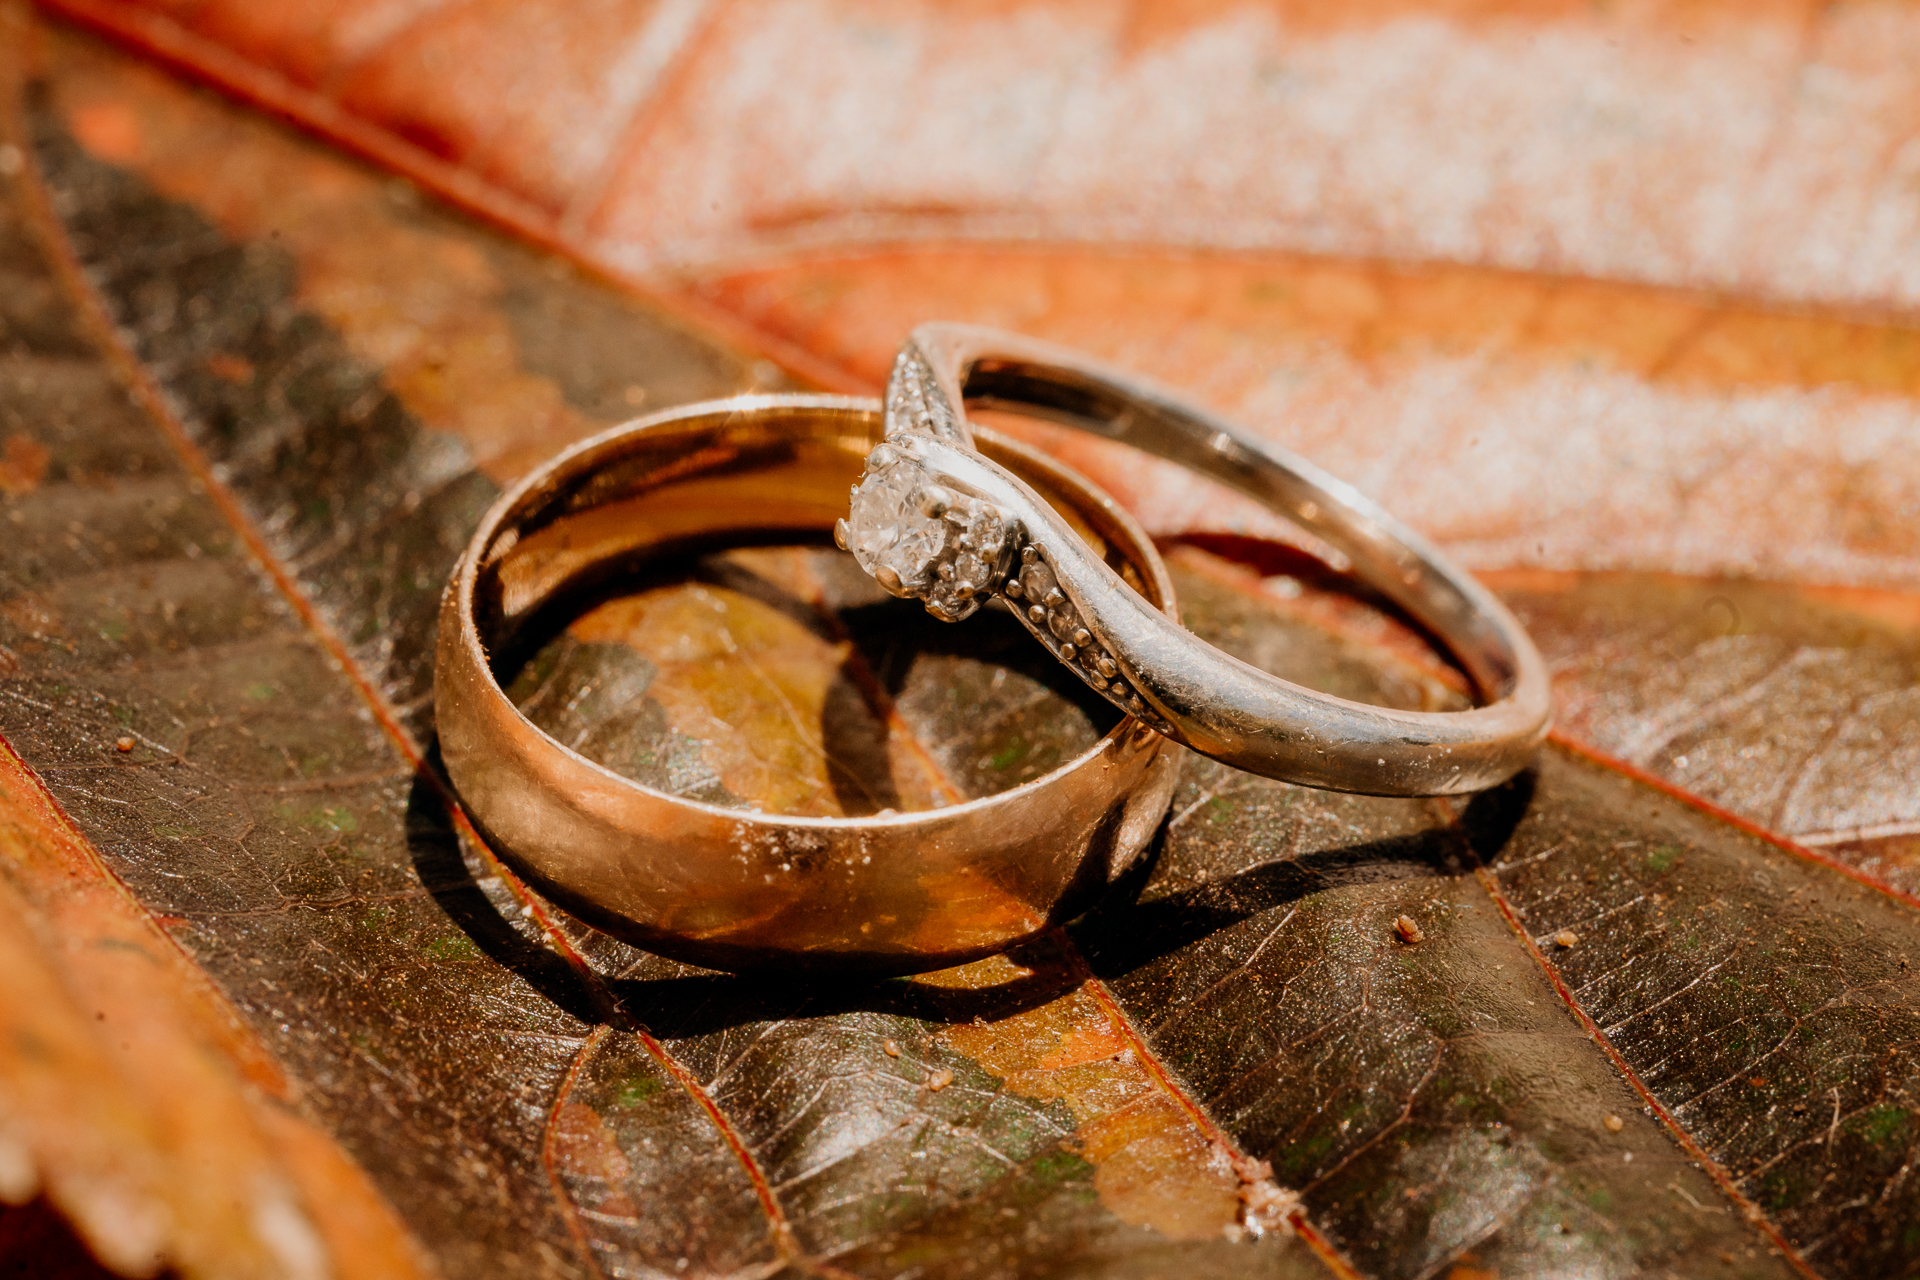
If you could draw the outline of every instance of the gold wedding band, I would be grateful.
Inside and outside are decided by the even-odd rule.
[[[538,729],[508,698],[501,685],[538,619],[654,559],[708,542],[821,535],[833,527],[868,452],[882,439],[882,406],[868,399],[779,395],[711,402],[658,414],[604,433],[564,452],[517,485],[489,511],[455,571],[442,604],[436,662],[436,717],[444,763],[467,814],[500,856],[560,905],[608,932],[659,953],[707,966],[918,973],[993,953],[1076,913],[1137,861],[1165,813],[1174,784],[1176,747],[1136,719],[1124,718],[1085,753],[1050,773],[999,794],[929,811],[840,818],[787,816],[714,806],[645,787],[568,748]],[[1064,466],[1012,441],[976,430],[976,446],[1035,490],[1123,577],[1170,619],[1176,616],[1169,576],[1144,532],[1104,494]]]

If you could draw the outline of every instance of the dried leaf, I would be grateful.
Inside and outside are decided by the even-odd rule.
[[[67,823],[11,749],[0,760],[0,913],[6,916],[7,981],[0,993],[8,1050],[0,1067],[0,1196],[17,1203],[39,1192],[81,1227],[92,1250],[123,1274],[148,1274],[164,1266],[192,1276],[422,1275],[422,1262],[386,1204],[332,1142],[314,1129],[302,1092],[152,917],[105,870],[98,855]],[[136,421],[19,221],[19,185],[8,182],[1,225],[0,416],[19,430],[7,457],[33,456],[32,479],[9,490],[11,523],[137,540],[159,496],[144,486],[155,451],[117,429]],[[50,651],[72,653],[121,623],[109,615],[94,634],[69,635],[55,581],[79,582],[67,602],[96,594],[83,580],[100,566],[89,547],[69,531],[63,543],[9,558],[4,572],[10,706],[34,712],[20,680],[23,665]]]
[[[115,870],[172,929],[298,1079],[319,1082],[314,1110],[369,1171],[441,1266],[454,1273],[538,1274],[597,1258],[604,1267],[723,1270],[859,1250],[960,1262],[975,1256],[982,1191],[1050,1225],[1027,1246],[1083,1259],[1151,1258],[1171,1247],[1207,1271],[1292,1273],[1317,1265],[1275,1231],[1261,1244],[1229,1244],[1245,1209],[1230,1146],[1163,1077],[1137,1061],[1113,1071],[1161,1117],[1141,1132],[1108,1123],[1091,1155],[1080,1139],[1121,1103],[1093,1096],[1082,1107],[993,1085],[973,1058],[935,1042],[952,1000],[907,992],[909,1011],[769,1022],[763,1006],[751,1031],[711,1025],[713,1001],[648,997],[621,968],[651,965],[655,982],[711,982],[638,956],[615,956],[527,894],[480,849],[462,849],[431,775],[416,772],[413,737],[375,692],[418,688],[420,618],[488,482],[447,462],[473,457],[466,439],[429,429],[301,298],[299,264],[230,240],[202,213],[81,149],[55,105],[36,114],[36,151],[62,213],[47,233],[81,254],[100,301],[122,322],[150,394],[140,466],[155,487],[150,555],[96,586],[31,592],[16,611],[21,626],[80,639],[34,652],[21,674],[38,706],[4,726],[58,789],[69,756],[88,780],[59,794]],[[887,1038],[933,1056],[875,1134],[869,1108],[819,1108],[848,1075],[843,1057]],[[1075,1001],[1078,979],[1054,974],[985,1001]],[[876,619],[877,665],[915,686],[894,624]],[[1114,1027],[1112,1011],[1080,1003],[1053,1020]],[[685,342],[670,326],[595,294],[598,305]],[[441,217],[440,234],[518,252]],[[143,600],[106,587],[124,572],[151,583]],[[1101,1199],[1101,1161],[1119,1170],[1115,1211]],[[311,468],[343,497],[315,510]],[[269,582],[238,571],[247,550],[274,568]],[[209,112],[176,91],[154,111]],[[345,168],[276,134],[268,145]],[[131,226],[157,254],[119,252]],[[951,1088],[924,1091],[925,1072],[953,1072]],[[1210,1240],[1178,1245],[1151,1223]],[[1009,717],[1036,694],[1010,688]],[[118,752],[123,722],[143,745]],[[1197,1178],[1213,1200],[1181,1194]],[[986,769],[1013,778],[1019,760]]]
[[[1913,894],[1920,833],[1920,799],[1911,783],[1920,764],[1920,611],[1911,595],[1751,582],[1531,573],[1493,577],[1544,647],[1555,670],[1561,731],[1804,845],[1818,848],[1883,883]]]
[[[1765,577],[1911,590],[1920,584],[1920,469],[1902,443],[1916,431],[1920,336],[1909,323],[1781,314],[1722,299],[1608,282],[1529,277],[1442,265],[1404,266],[1271,256],[1193,257],[1185,251],[945,247],[816,253],[750,270],[725,264],[699,273],[702,297],[747,317],[778,339],[805,344],[844,381],[878,386],[901,334],[930,316],[987,323],[1068,343],[1180,387],[1360,486],[1476,569],[1634,570]],[[1085,436],[1053,431],[1039,437],[1111,489],[1159,533],[1206,529],[1291,537],[1275,520],[1185,473]]]
[[[1870,1277],[1912,1268],[1908,903],[1596,760],[1557,746],[1510,786],[1465,805],[1334,797],[1194,762],[1156,862],[1093,914],[1033,946],[962,970],[868,987],[812,989],[691,970],[626,948],[528,894],[455,820],[424,752],[432,603],[471,523],[526,461],[635,407],[770,381],[768,371],[375,175],[65,32],[48,35],[10,219],[28,216],[52,256],[21,250],[7,294],[6,502],[19,535],[0,555],[1,729],[92,845],[79,844],[196,963],[327,1138],[346,1151],[447,1275],[1693,1273]],[[1646,289],[1494,274],[1527,236],[1487,234],[1468,267],[1418,271],[1276,258],[926,250],[720,266],[696,272],[720,331],[744,315],[798,367],[869,380],[909,321],[940,312],[1008,321],[1156,369],[1298,442],[1407,510],[1483,566],[1764,568],[1876,584],[1912,583],[1906,470],[1914,349],[1898,325],[1778,316]],[[800,237],[984,225],[837,174],[811,208],[791,170],[749,170],[736,71],[753,48],[823,49],[834,55],[772,87],[805,104],[842,91],[812,76],[851,66],[887,92],[835,11],[793,5],[754,19],[667,6],[524,48],[544,9],[467,7],[382,26],[383,13],[204,5],[175,20],[103,0],[66,3],[313,122],[522,228],[626,272],[688,253],[785,253]],[[1047,769],[1103,728],[1103,710],[989,617],[938,629],[817,548],[726,554],[635,587],[576,620],[530,663],[514,691],[546,727],[636,777],[717,802],[833,813],[986,793]],[[1508,577],[1501,584],[1542,631],[1568,702],[1570,732],[1612,755],[1645,740],[1754,762],[1712,773],[1720,803],[1798,833],[1864,836],[1854,814],[1902,822],[1902,741],[1853,747],[1912,681],[1903,598],[1634,578]],[[1173,554],[1187,615],[1202,634],[1312,687],[1401,706],[1458,706],[1465,686],[1403,623],[1288,550],[1201,538]],[[1681,18],[1288,13],[1304,66],[1343,42],[1373,58],[1411,28],[1440,47],[1538,58],[1622,38],[1641,60],[1722,57],[1781,28],[1773,14]],[[1095,91],[1125,94],[1232,35],[1215,57],[1273,46],[1269,19],[1203,11],[1067,25],[1052,11],[946,17],[956,77],[1012,74],[1008,22],[1104,44]],[[1757,238],[1793,223],[1757,219],[1731,240],[1702,242],[1675,194],[1537,260],[1790,295],[1807,275]],[[1097,450],[1077,455],[1177,522],[1197,491],[1115,469]],[[1579,450],[1631,430],[1672,444],[1591,479]],[[1503,203],[1516,226],[1562,228],[1544,195],[1596,152]],[[1682,131],[1633,145],[1617,164],[1630,178],[1696,153]],[[1864,251],[1848,297],[1898,296],[1898,257]],[[456,46],[472,76],[429,98],[413,63]],[[1732,647],[1700,620],[1719,595],[1755,619]],[[659,186],[772,193],[724,205],[661,199]],[[1699,201],[1750,172],[1681,165]],[[1811,20],[1838,57],[1861,20],[1852,10]],[[1815,536],[1793,534],[1776,491],[1790,478]],[[1096,185],[1040,202],[1066,228]],[[1388,222],[1360,247],[1422,246]],[[929,29],[864,15],[868,39]],[[1847,56],[1895,57],[1901,29]]]
[[[1064,340],[1186,386],[1347,476],[1481,567],[1624,568],[1916,587],[1920,479],[1909,449],[1920,344],[1903,316],[1920,299],[1903,146],[1920,111],[1920,18],[1897,4],[1584,6],[1069,4],[966,10],[793,0],[747,13],[669,5],[602,14],[569,5],[438,9],[400,25],[383,5],[349,5],[319,32],[301,6],[55,0],[51,6],[106,27],[651,291],[679,293],[683,306],[833,386],[874,387],[901,334],[927,317],[985,321]],[[1095,469],[1168,532],[1216,515],[1214,495],[1159,469],[1146,484],[1111,464]],[[1725,300],[1728,294],[1792,303],[1792,315]],[[497,65],[526,96],[501,103]],[[1850,318],[1803,314],[1809,303],[1842,306]],[[545,20],[537,56],[517,34]]]
[[[686,4],[601,8],[558,3],[410,8],[366,2],[311,9],[225,0],[188,6],[120,0],[57,0],[49,6],[96,24],[527,225],[567,237],[604,264],[630,270],[852,240],[974,237],[1274,248],[1384,259],[1438,259],[1878,307],[1912,307],[1920,293],[1909,247],[1917,215],[1898,178],[1920,98],[1911,74],[1920,21],[1903,5],[1665,4],[1598,9],[1583,5],[1233,3],[908,6],[805,0],[735,10]]]

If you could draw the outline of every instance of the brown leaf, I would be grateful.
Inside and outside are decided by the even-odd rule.
[[[1859,1216],[1860,1186],[1895,1219],[1913,1210],[1880,1200],[1911,1144],[1898,1125],[1915,1078],[1902,1064],[1913,981],[1899,960],[1916,940],[1909,908],[1577,758],[1549,752],[1536,775],[1474,801],[1459,818],[1417,803],[1327,798],[1206,765],[1187,782],[1160,865],[1137,906],[1103,908],[1075,931],[1160,1055],[1181,1065],[1201,1101],[1305,1198],[1308,1211],[1369,1273],[1414,1275],[1468,1247],[1502,1273],[1535,1269],[1542,1252],[1599,1260],[1619,1248],[1642,1266],[1676,1266],[1700,1248],[1747,1256],[1746,1213],[1829,1274],[1878,1274],[1894,1264],[1893,1230]],[[1887,1121],[1836,1176],[1805,1125],[1780,1125],[1795,1098],[1838,1087],[1845,1112]],[[1276,810],[1336,825],[1276,850]],[[1393,929],[1403,913],[1421,922],[1422,945],[1401,946]],[[1764,1074],[1764,1096],[1727,1092],[1724,1080]],[[1785,1058],[1801,1065],[1792,1084],[1754,1067]],[[1576,931],[1578,947],[1543,955],[1560,929]],[[1564,1041],[1570,1007],[1593,1042]],[[1486,857],[1493,872],[1460,873]]]
[[[1920,1075],[1903,1050],[1914,1021],[1914,912],[1884,894],[1777,851],[1617,776],[1549,756],[1538,784],[1564,793],[1566,813],[1535,801],[1483,874],[1497,902],[1536,939],[1564,925],[1584,926],[1582,946],[1553,962],[1552,976],[1644,1088],[1657,1114],[1719,1165],[1722,1178],[1827,1273],[1873,1275],[1905,1265],[1900,1223],[1913,1220],[1897,1174],[1914,1140],[1910,1112]],[[1496,792],[1481,802],[1491,821],[1507,798]],[[1470,811],[1464,820],[1470,840],[1484,830]],[[1796,1115],[1794,1105],[1829,1102]]]
[[[81,424],[58,413],[32,416],[54,458],[47,485],[15,502],[16,527],[51,530],[48,551],[22,550],[5,569],[17,607],[5,643],[25,659],[5,730],[54,784],[113,872],[199,964],[295,1082],[305,1109],[357,1158],[445,1270],[537,1270],[576,1248],[565,1208],[553,1200],[541,1164],[540,1080],[556,1088],[592,1028],[544,999],[481,950],[424,888],[409,849],[407,807],[415,766],[372,719],[361,689],[337,664],[338,644],[302,599],[281,596],[242,559],[254,531],[231,523],[213,499],[209,473],[183,469],[155,400],[142,413],[114,391]],[[406,444],[407,413],[382,392],[363,411],[399,430],[380,443],[339,441],[345,458],[402,470],[332,476],[379,531],[378,496],[426,530],[435,581],[415,583],[413,566],[376,565],[344,596],[405,616],[404,584],[429,601],[458,532],[436,543],[434,473],[446,455]],[[249,348],[250,383],[208,376],[203,385],[326,407],[330,390],[356,400],[377,384],[329,334],[315,350],[296,311],[283,347]],[[753,1188],[690,1094],[670,1093],[725,1166],[713,1194],[736,1198],[753,1223],[764,1223]],[[9,359],[53,364],[63,387],[113,382],[86,338],[60,353],[28,349]],[[346,1201],[330,1204],[327,1224],[346,1234],[337,1265],[380,1238]],[[464,892],[516,939],[455,856],[454,902]],[[309,1151],[315,1191],[341,1179],[342,1160]],[[209,1121],[204,1138],[222,1151],[245,1136],[231,1121]],[[235,347],[230,313],[202,310],[222,351]],[[521,1138],[511,1157],[469,1135],[502,1129]],[[287,529],[282,548],[320,526],[320,513],[292,507],[314,524]],[[487,1088],[473,1089],[472,1062],[497,1063]],[[371,653],[392,654],[392,637],[367,626]],[[336,401],[307,421],[339,425],[346,411]],[[49,277],[48,263],[28,250],[18,268]],[[222,1184],[185,1179],[177,1187],[217,1197]],[[268,501],[296,502],[292,487],[265,490]],[[131,754],[113,746],[126,728],[139,740]],[[287,377],[318,370],[319,382],[290,386]],[[335,548],[355,570],[358,547]],[[468,485],[458,469],[439,484]]]
[[[794,1],[754,15],[462,6],[397,27],[379,6],[352,6],[319,28],[298,7],[200,5],[189,16],[123,0],[63,0],[57,5],[384,160],[471,205],[748,337],[829,385],[874,386],[901,333],[926,317],[983,320],[1066,340],[1187,386],[1350,477],[1481,567],[1634,568],[1914,587],[1917,477],[1905,448],[1919,355],[1910,325],[1800,315],[1800,303],[1910,310],[1920,288],[1902,251],[1916,215],[1887,173],[1920,108],[1909,66],[1920,26],[1899,6],[1663,5],[1617,11],[1562,6],[1154,6],[1064,3],[1013,13]],[[1216,516],[1214,495],[1157,468],[1148,484],[1110,464],[1093,468],[1169,532]],[[488,67],[503,59],[524,94],[502,109]],[[1727,291],[1795,303],[1794,315],[1724,302]],[[516,34],[542,14],[553,36],[531,57]],[[457,51],[473,79],[422,71]],[[1183,111],[1154,109],[1166,85],[1180,85]],[[970,104],[1022,103],[1005,121]]]
[[[31,108],[36,224],[54,257],[23,257],[21,297],[107,313],[115,335],[8,313],[20,426],[50,457],[1,562],[0,641],[16,658],[0,726],[151,917],[163,921],[445,1272],[469,1275],[808,1270],[845,1274],[1477,1274],[1684,1272],[1716,1254],[1730,1274],[1873,1276],[1909,1266],[1911,1116],[1909,906],[1571,749],[1467,807],[1329,796],[1194,763],[1144,882],[1043,944],[963,970],[868,988],[801,988],[692,971],[619,945],[542,904],[458,828],[424,760],[429,614],[444,571],[497,481],[556,444],[634,407],[766,381],[752,363],[322,151],[65,33],[52,36]],[[1902,439],[1913,357],[1898,326],[1746,311],[1673,293],[1454,270],[960,249],[704,269],[705,296],[783,337],[798,366],[870,379],[908,319],[973,307],[1153,368],[1261,421],[1307,421],[1310,446],[1487,564],[1770,571],[1909,582]],[[815,548],[710,558],[603,603],[537,656],[517,691],[541,722],[627,772],[706,799],[838,812],[1012,786],[1098,729],[1101,710],[987,620],[940,632]],[[192,20],[320,93],[226,62],[222,74],[520,226],[631,270],[658,248],[791,246],[794,178],[762,171],[781,206],[728,205],[717,217],[647,186],[677,175],[724,187],[750,146],[686,134],[678,169],[605,168],[736,108],[694,110],[756,43],[805,15],[829,52],[846,42],[824,9],[669,24],[614,76],[627,18],[497,63],[517,86],[504,115],[477,116],[458,85],[428,101],[408,62],[451,47],[482,68],[543,10],[451,9],[412,32],[208,4]],[[1213,537],[1175,554],[1190,621],[1217,644],[1308,685],[1399,706],[1457,706],[1464,685],[1408,628],[1294,553]],[[1606,615],[1589,594],[1506,583],[1543,629],[1589,737],[1659,725],[1661,663],[1615,672],[1584,657],[1644,642],[1687,659],[1701,643],[1683,603]],[[1702,58],[1656,23],[1581,13],[1307,18],[1316,57],[1346,39],[1376,54],[1414,22],[1447,49],[1504,49],[1514,30]],[[1600,404],[1583,448],[1620,420],[1672,449],[1610,487],[1556,461],[1574,404]],[[1115,85],[1236,22],[1267,21],[1185,10],[1106,31]],[[1740,253],[1642,259],[1658,200],[1625,232],[1561,249],[1581,263],[1635,261],[1662,284],[1718,280]],[[1846,648],[1841,695],[1899,693],[1898,642],[1780,626],[1780,645]],[[1473,494],[1472,423],[1486,420],[1496,448],[1568,468],[1504,473],[1511,494],[1563,503],[1551,552],[1531,507]],[[1818,537],[1795,540],[1755,484],[1805,481]],[[1809,813],[1860,809],[1821,760],[1805,750]],[[950,19],[963,49],[1016,47],[998,10]],[[1801,692],[1704,661],[1776,716]],[[1720,42],[1778,29],[1774,16],[1689,16]],[[864,208],[859,234],[956,223],[923,203],[895,223]],[[847,179],[802,217],[826,228],[865,196]],[[162,41],[181,29],[102,2],[88,11]],[[1568,216],[1518,190],[1510,208],[1522,228]],[[1788,793],[1731,770],[1728,804]],[[1753,267],[1791,293],[1793,259],[1756,253]],[[187,40],[171,53],[210,69],[219,46]],[[130,409],[100,373],[110,359],[136,392]],[[1707,738],[1752,746],[1739,726],[1706,719]],[[591,112],[619,99],[637,118],[610,128]],[[1623,161],[1629,178],[1665,162],[1657,147]],[[1868,291],[1900,288],[1866,254]],[[1553,412],[1512,409],[1558,385]]]
[[[7,437],[4,446],[0,446],[0,493],[15,495],[29,492],[38,486],[45,475],[49,459],[47,450],[29,437],[16,434]]]
[[[1639,575],[1564,575],[1523,573],[1491,576],[1527,623],[1554,668],[1560,732],[1658,776],[1787,838],[1822,851],[1898,890],[1914,894],[1920,799],[1911,783],[1920,764],[1920,601],[1903,594],[1740,581],[1703,581]]]
[[[415,10],[363,2],[314,11],[302,5],[62,0],[52,4],[545,235],[564,238],[604,265],[630,271],[850,241],[949,238],[1176,243],[1211,249],[1271,248],[1385,259],[1436,259],[1877,307],[1911,307],[1920,293],[1908,250],[1916,215],[1897,178],[1920,102],[1911,71],[1920,23],[1901,5],[1820,6],[1802,1],[1628,5],[1288,1],[1255,7],[1210,0],[1151,6],[1069,0],[1014,8],[799,0],[747,8],[493,4]]]
[[[81,588],[41,592],[35,610],[85,638],[74,647],[39,651],[27,678],[68,717],[118,707],[149,745],[122,769],[62,795],[150,908],[179,919],[178,934],[300,1079],[328,1082],[315,1102],[328,1126],[360,1157],[441,1265],[459,1272],[539,1271],[569,1254],[615,1266],[732,1268],[865,1247],[972,1257],[986,1187],[1009,1209],[1053,1224],[1034,1242],[1073,1239],[1083,1259],[1170,1247],[1145,1220],[1213,1221],[1212,1243],[1186,1253],[1220,1271],[1314,1265],[1271,1233],[1264,1246],[1231,1247],[1220,1233],[1246,1211],[1228,1141],[1185,1106],[1169,1080],[1138,1062],[1117,1070],[1158,1119],[1137,1137],[1113,1127],[1093,1154],[1118,1165],[1125,1217],[1105,1209],[1070,1107],[966,1086],[971,1060],[929,1043],[948,1016],[889,1015],[878,1024],[948,1061],[954,1086],[910,1095],[906,1126],[868,1137],[831,1111],[820,1144],[793,1144],[842,1069],[824,1049],[876,1020],[797,1021],[791,1045],[767,1028],[748,1040],[772,1057],[741,1068],[715,1061],[732,1038],[724,1028],[656,1037],[634,1025],[639,995],[570,957],[608,944],[579,936],[475,848],[464,857],[429,776],[413,777],[412,737],[372,689],[404,690],[421,657],[406,645],[457,543],[448,519],[470,518],[491,487],[445,464],[465,442],[428,432],[297,298],[298,274],[228,241],[191,206],[166,201],[128,170],[102,165],[69,140],[58,113],[42,111],[37,151],[65,212],[49,233],[81,252],[139,356],[136,383],[164,369],[165,390],[146,382],[149,445],[129,452],[159,484],[153,587],[145,600]],[[879,1198],[861,1199],[803,1172],[823,1151],[844,1149]],[[63,747],[19,720],[6,727],[56,779]],[[136,225],[179,252],[130,258],[119,253],[121,228]],[[643,1095],[651,1104],[619,1137],[586,1122]],[[1195,1176],[1229,1194],[1198,1210],[1176,1191]],[[598,1094],[606,1063],[657,1086]],[[712,1015],[672,1003],[644,1010],[650,1027]],[[232,532],[188,542],[179,525],[224,516]],[[410,558],[367,565],[361,529]],[[243,546],[272,568],[268,584],[233,572]],[[912,1170],[926,1190],[903,1200],[881,1191]],[[587,293],[640,331],[657,320]],[[1153,1156],[1168,1143],[1189,1154],[1190,1173]],[[360,684],[328,671],[328,658],[361,665]],[[921,1165],[936,1134],[952,1134],[938,1163]],[[313,474],[341,497],[315,509]],[[215,354],[245,360],[252,374],[241,380]],[[755,1102],[769,1088],[798,1113]],[[100,729],[78,735],[122,756]],[[474,236],[443,220],[442,236]]]
[[[751,270],[728,266],[699,272],[702,296],[809,350],[844,382],[878,386],[901,334],[930,316],[982,322],[1068,343],[1177,385],[1360,486],[1476,568],[1626,569],[1745,575],[1911,589],[1920,583],[1920,472],[1900,442],[1912,436],[1920,384],[1920,336],[1909,325],[1778,314],[1718,298],[1597,281],[1529,277],[1442,265],[1396,266],[1262,255],[1192,257],[1186,250],[940,247],[811,255]],[[1211,529],[1292,537],[1274,520],[1182,472],[1085,437],[1058,432],[1039,437],[1113,490],[1158,533]]]

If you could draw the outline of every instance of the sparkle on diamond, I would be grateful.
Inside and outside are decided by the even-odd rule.
[[[884,570],[898,576],[901,591],[923,599],[940,614],[957,619],[971,614],[996,582],[1008,537],[1008,527],[999,510],[990,503],[953,493],[951,507],[940,516],[924,515],[918,504],[923,492],[940,481],[927,467],[907,457],[898,457],[868,474],[852,492],[849,547],[864,570],[879,578]]]
[[[851,548],[862,568],[871,575],[883,568],[892,569],[907,590],[924,590],[932,577],[932,566],[944,550],[950,528],[940,519],[924,516],[915,505],[916,495],[934,480],[923,465],[902,457],[888,466],[868,474],[853,491],[850,522],[853,532]]]

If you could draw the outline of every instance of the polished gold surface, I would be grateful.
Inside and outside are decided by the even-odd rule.
[[[537,728],[506,698],[501,681],[557,609],[653,560],[717,542],[825,533],[846,510],[847,493],[883,428],[879,403],[838,397],[760,396],[696,405],[618,428],[570,449],[521,483],[492,508],[455,572],[443,602],[436,665],[436,712],[444,763],[467,812],[496,851],[560,904],[608,932],[660,953],[719,968],[835,969],[897,974],[930,970],[996,951],[1075,913],[1136,861],[1164,814],[1173,784],[1175,747],[1134,719],[1123,719],[1088,752],[1051,773],[1001,794],[938,810],[847,818],[786,817],[707,805],[651,790],[563,746]],[[1043,455],[980,431],[979,448],[1028,484],[1166,617],[1176,617],[1167,573],[1142,530],[1097,489]]]

